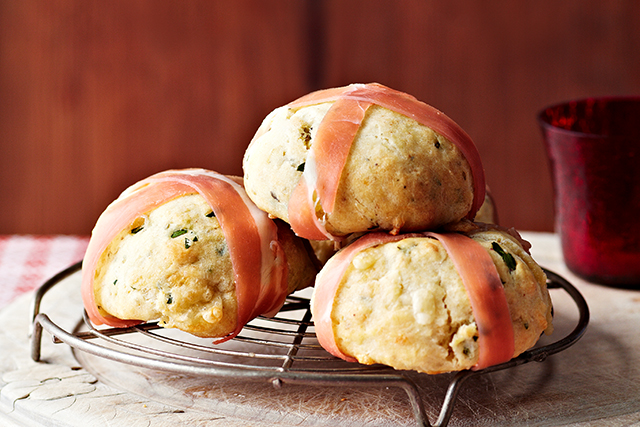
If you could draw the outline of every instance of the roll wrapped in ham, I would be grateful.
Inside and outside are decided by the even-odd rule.
[[[357,84],[314,92],[275,110],[264,120],[247,149],[244,159],[245,184],[248,194],[260,208],[290,223],[297,235],[314,240],[340,240],[347,235],[376,229],[394,232],[431,229],[466,218],[472,219],[484,201],[485,183],[484,172],[477,149],[469,136],[452,120],[443,113],[407,94],[374,83]]]
[[[296,289],[310,285],[317,270],[302,241],[294,236],[286,224],[271,219],[251,202],[238,179],[202,169],[162,171],[131,186],[102,213],[95,226],[83,263],[82,294],[85,307],[92,322],[114,326],[128,326],[148,320],[159,320],[160,326],[175,327],[202,337],[234,337],[247,322],[259,315],[272,315],[280,309],[287,295]]]
[[[336,357],[367,364],[380,363],[399,369],[408,369],[431,373],[483,368],[507,361],[534,345],[542,331],[552,332],[551,303],[544,274],[512,233],[495,226],[479,225],[465,234],[454,232],[435,233],[431,232],[402,234],[374,233],[367,234],[341,250],[330,259],[318,275],[312,300],[312,310],[316,334],[321,345]]]

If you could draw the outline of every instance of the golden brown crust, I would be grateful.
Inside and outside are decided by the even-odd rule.
[[[474,219],[475,222],[488,223],[499,224],[499,217],[498,212],[495,201],[491,193],[489,188],[487,186],[485,194],[485,199],[483,203],[477,213]]]
[[[286,253],[288,272],[287,276],[289,293],[293,293],[297,290],[312,286],[320,266],[312,250],[307,247],[307,241],[299,238],[292,232],[288,224],[278,220],[275,221],[278,227],[278,240]]]

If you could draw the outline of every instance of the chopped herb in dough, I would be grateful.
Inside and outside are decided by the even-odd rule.
[[[144,228],[143,226],[138,226],[140,227],[136,227],[130,230],[131,234],[136,234]]]
[[[189,231],[185,229],[181,229],[173,232],[170,237],[173,238],[175,238],[185,234]]]
[[[502,258],[509,270],[510,271],[514,271],[516,267],[516,262],[514,256],[509,253],[504,251],[502,247],[497,243],[493,241],[492,245],[492,249],[498,253]]]

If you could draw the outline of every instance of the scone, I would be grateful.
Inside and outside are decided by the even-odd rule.
[[[438,373],[468,369],[480,369],[507,361],[534,345],[542,332],[552,332],[551,301],[546,286],[546,276],[524,248],[517,235],[496,227],[472,226],[466,235],[454,232],[436,233],[413,233],[395,236],[385,233],[370,233],[344,248],[328,261],[317,277],[312,300],[312,310],[316,334],[321,345],[332,354],[343,359],[368,364],[381,363],[398,369],[432,373]]]
[[[271,215],[288,222],[297,235],[312,240],[338,240],[350,234],[375,230],[387,230],[393,234],[403,231],[431,229],[466,218],[472,219],[484,200],[485,178],[478,151],[470,138],[456,123],[441,112],[409,95],[378,84],[355,84],[350,86],[314,92],[275,110],[266,117],[247,149],[243,160],[244,182],[247,193],[257,206]]]
[[[108,207],[97,221],[83,262],[82,291],[85,308],[93,323],[115,326],[127,326],[144,321],[157,320],[161,326],[179,329],[201,337],[231,337],[236,335],[248,321],[257,316],[274,314],[282,306],[287,295],[296,290],[311,285],[317,272],[312,253],[292,232],[286,223],[272,220],[252,203],[242,188],[241,179],[227,177],[201,168],[161,172],[133,185]]]

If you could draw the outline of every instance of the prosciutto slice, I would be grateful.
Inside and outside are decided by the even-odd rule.
[[[117,327],[132,326],[142,321],[134,319],[120,319],[101,313],[96,305],[93,288],[96,266],[103,252],[116,235],[131,224],[139,216],[172,199],[187,194],[198,193],[208,202],[220,224],[228,246],[234,273],[238,310],[236,328],[230,335],[216,342],[221,342],[236,336],[247,322],[259,315],[273,315],[281,308],[287,295],[287,269],[286,256],[277,238],[277,226],[266,214],[258,209],[249,199],[242,186],[232,179],[218,173],[202,169],[187,169],[161,172],[139,182],[130,187],[102,213],[96,224],[83,262],[82,281],[82,295],[85,308],[92,322]]]
[[[345,87],[328,89],[310,93],[288,104],[288,108],[299,108],[326,102],[334,102],[321,123],[309,152],[302,178],[295,190],[289,203],[289,217],[292,228],[301,236],[315,240],[338,239],[327,232],[324,226],[325,218],[319,218],[316,213],[322,211],[327,215],[332,213],[341,175],[353,141],[369,106],[375,104],[411,118],[444,136],[459,148],[469,163],[472,173],[474,185],[474,196],[471,209],[466,218],[472,219],[484,201],[485,193],[485,180],[484,171],[477,148],[469,136],[454,121],[438,110],[407,94],[376,83],[370,84],[355,84]],[[312,233],[308,235],[298,233],[298,231]]]
[[[337,290],[348,267],[356,254],[367,248],[412,237],[430,237],[439,240],[453,261],[457,271],[461,278],[469,298],[479,334],[478,342],[479,358],[473,369],[480,369],[508,361],[513,357],[515,344],[512,324],[508,306],[500,278],[490,256],[482,246],[469,237],[456,233],[415,233],[398,235],[377,232],[367,234],[339,252],[330,260],[330,269],[322,272],[322,281],[316,283],[312,306],[316,334],[320,344],[333,355],[348,361],[356,361],[354,358],[342,352],[337,345],[333,329],[331,314]]]
[[[324,218],[318,218],[317,213],[320,210],[328,214],[333,211],[339,183],[339,178],[346,163],[351,145],[353,141],[367,110],[372,103],[346,98],[338,98],[323,119],[313,145],[308,153],[302,178],[293,192],[289,202],[289,214],[292,228],[296,234],[312,240],[339,240],[326,231]],[[319,203],[321,209],[317,209]]]
[[[435,238],[441,242],[455,266],[457,271],[461,278],[470,301],[479,334],[478,342],[479,358],[473,369],[481,369],[508,361],[513,357],[515,346],[513,327],[509,310],[503,286],[495,265],[487,251],[478,243],[469,237],[456,233],[441,233],[425,232],[425,236]]]

